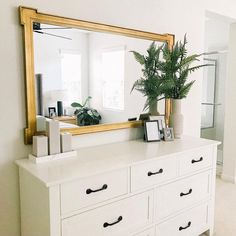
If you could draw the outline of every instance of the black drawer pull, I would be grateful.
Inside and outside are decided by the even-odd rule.
[[[199,157],[201,158],[197,160],[193,159],[191,162],[192,164],[203,161],[203,157]]]
[[[191,226],[191,222],[189,221],[187,225],[188,226],[182,227],[183,226],[179,227],[179,231],[185,230],[186,229],[190,227]]]
[[[107,184],[104,184],[102,187],[102,188],[96,190],[88,189],[86,190],[86,194],[89,194],[97,192],[104,190],[108,188]]]
[[[161,168],[159,171],[155,172],[148,172],[148,174],[146,175],[150,176],[163,173],[163,169]]]
[[[192,193],[192,189],[188,189],[190,190],[186,193],[181,192],[180,195],[180,197],[188,195]]]
[[[119,216],[117,220],[118,221],[112,222],[114,223],[109,223],[105,222],[103,225],[104,229],[105,228],[109,226],[112,226],[122,221],[123,217],[121,216]]]

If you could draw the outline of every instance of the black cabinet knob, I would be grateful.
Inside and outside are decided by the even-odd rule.
[[[179,227],[179,231],[185,230],[186,229],[190,227],[191,225],[191,221],[189,221],[187,225],[187,226],[184,227],[182,226]]]
[[[150,172],[150,171],[146,174],[149,176],[155,175],[163,173],[163,169],[161,169],[163,168],[159,169],[159,171],[155,172]]]
[[[193,190],[192,189],[188,189],[190,190],[186,193],[181,192],[180,195],[180,197],[185,196],[191,194]]]
[[[94,190],[90,189],[90,188],[86,190],[86,194],[89,194],[97,192],[104,190],[106,190],[108,187],[107,183],[106,185],[105,183],[102,187],[102,188]]]
[[[121,216],[119,216],[117,220],[118,221],[116,221],[112,223],[105,222],[103,225],[104,229],[105,228],[109,226],[112,226],[116,224],[117,224],[122,221],[123,217]]]
[[[199,157],[201,158],[197,160],[193,159],[192,160],[191,162],[192,164],[203,161],[203,157]]]

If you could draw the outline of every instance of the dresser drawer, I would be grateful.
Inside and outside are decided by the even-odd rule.
[[[165,236],[195,236],[199,235],[205,231],[207,227],[208,223],[208,209],[207,205],[201,205],[186,212],[174,218],[163,223],[162,223],[156,227],[156,235]]]
[[[155,228],[151,228],[151,229],[146,230],[140,233],[133,235],[134,236],[155,236]]]
[[[210,171],[195,175],[185,179],[181,180],[175,182],[161,187],[156,190],[156,218],[160,219],[180,210],[192,205],[193,204],[201,201],[208,198],[210,194]]]
[[[159,160],[151,161],[147,163],[143,164],[139,164],[131,167],[131,191],[135,191],[144,188],[158,184],[176,177],[177,173],[177,162],[175,157],[170,157],[170,158]]]
[[[180,175],[182,175],[194,172],[202,169],[211,166],[213,161],[213,148],[211,147],[207,147],[205,148],[199,149],[192,151],[187,152],[180,157]]]
[[[82,208],[88,206],[110,199],[123,195],[128,193],[128,169],[121,169],[115,171],[102,174],[62,184],[61,187],[61,209],[62,215]]]
[[[152,222],[152,212],[153,192],[150,191],[110,204],[66,219],[62,220],[62,236],[79,236],[77,235],[86,236],[120,236],[131,235],[131,233],[146,225],[147,224]]]

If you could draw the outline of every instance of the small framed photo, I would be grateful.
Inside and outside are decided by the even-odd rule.
[[[160,141],[161,139],[159,127],[158,121],[154,120],[156,121],[145,121],[144,124],[145,139],[147,142]]]
[[[56,116],[56,108],[54,107],[48,107],[48,113],[50,118],[52,118]]]
[[[164,115],[160,115],[158,116],[149,116],[149,120],[152,121],[153,120],[157,120],[159,124],[159,129],[162,130],[165,128],[166,128],[165,117]]]
[[[174,139],[174,135],[173,128],[164,128],[163,130],[164,136],[164,140],[167,141],[173,141]]]

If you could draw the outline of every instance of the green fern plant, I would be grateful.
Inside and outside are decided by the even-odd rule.
[[[137,62],[142,65],[142,71],[143,75],[140,79],[136,80],[131,90],[131,92],[135,89],[143,94],[146,98],[146,102],[144,108],[144,110],[148,108],[155,102],[165,98],[180,99],[186,98],[191,88],[195,81],[187,81],[190,73],[195,71],[204,66],[208,66],[211,64],[204,64],[196,65],[192,66],[193,63],[201,61],[198,58],[204,54],[195,54],[188,56],[186,47],[187,43],[187,39],[185,34],[183,42],[179,41],[174,45],[172,49],[166,43],[160,46],[156,46],[155,42],[152,42],[147,51],[147,56],[141,54],[135,51],[131,51],[133,54]]]
[[[173,83],[167,83],[171,86],[167,86],[164,92],[165,98],[180,99],[186,98],[192,86],[195,82],[195,80],[188,82],[187,81],[189,74],[195,71],[204,66],[208,66],[208,64],[203,64],[192,66],[193,63],[199,61],[199,57],[203,54],[195,54],[188,56],[186,47],[187,43],[186,34],[183,42],[179,41],[173,46],[173,49],[170,49],[166,43],[162,49],[163,61],[160,66],[161,68],[163,79],[169,81],[170,79]]]
[[[133,54],[137,62],[142,65],[142,71],[143,75],[140,79],[136,80],[131,90],[131,93],[134,89],[140,92],[146,97],[146,101],[143,110],[145,110],[151,106],[154,103],[159,100],[164,99],[163,91],[167,88],[169,87],[169,85],[163,83],[163,78],[162,76],[160,64],[161,60],[161,54],[163,46],[157,46],[153,41],[147,50],[147,56],[143,55],[138,52],[134,51],[131,51]]]

